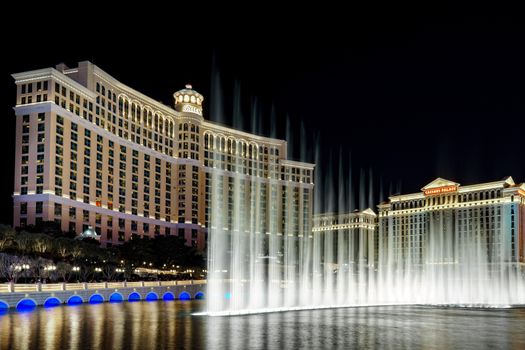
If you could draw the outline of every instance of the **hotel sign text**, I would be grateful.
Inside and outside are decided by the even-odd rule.
[[[197,114],[201,116],[202,116],[202,109],[191,105],[186,104],[182,106],[182,112],[187,112]]]
[[[446,193],[453,192],[457,191],[458,187],[453,185],[454,186],[447,186],[436,188],[432,188],[424,191],[424,194],[427,195],[433,195]]]

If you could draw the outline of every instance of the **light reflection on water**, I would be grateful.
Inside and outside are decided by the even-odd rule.
[[[0,349],[121,349],[169,349],[173,348],[248,349],[317,349],[321,348],[396,349],[446,349],[450,348],[473,349],[525,349],[525,309],[509,309],[495,310],[441,308],[402,306],[346,308],[225,317],[195,316],[191,313],[202,311],[205,305],[202,301],[184,302],[180,301],[168,302],[153,302],[86,304],[75,306],[61,306],[47,309],[39,308],[32,312],[24,313],[13,311],[0,316]]]

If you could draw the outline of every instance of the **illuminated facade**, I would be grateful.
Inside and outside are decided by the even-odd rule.
[[[60,224],[63,231],[84,232],[90,225],[100,234],[102,245],[118,244],[135,236],[177,235],[185,238],[188,244],[204,250],[210,217],[210,172],[214,169],[226,176],[243,171],[247,180],[263,182],[278,181],[294,190],[294,210],[289,213],[300,218],[301,230],[310,229],[313,180],[313,165],[286,160],[287,145],[285,141],[263,137],[232,129],[203,120],[203,97],[188,85],[174,94],[175,104],[173,108],[160,103],[121,83],[86,60],[73,69],[62,64],[57,67],[13,74],[17,86],[16,117],[16,141],[14,199],[14,227],[30,225],[43,221],[54,221]],[[244,166],[235,168],[240,161]]]
[[[485,244],[488,260],[494,262],[523,263],[525,252],[525,184],[515,184],[511,176],[500,181],[464,186],[454,182],[439,178],[422,188],[420,193],[390,196],[389,200],[378,205],[378,216],[370,209],[344,214],[322,214],[314,216],[313,233],[333,234],[330,240],[334,246],[334,254],[330,261],[338,262],[337,253],[345,254],[344,262],[361,263],[370,266],[390,263],[386,260],[381,261],[381,257],[402,262],[410,261],[414,266],[431,263],[458,263],[461,249],[473,242]],[[439,250],[439,255],[432,254],[429,250],[430,246]],[[341,242],[345,248],[339,247]]]
[[[486,254],[487,262],[522,263],[524,259],[525,235],[525,184],[515,184],[511,176],[500,181],[464,186],[454,182],[439,178],[422,188],[421,193],[391,196],[388,201],[379,205],[378,224],[378,233],[384,243],[383,249],[390,249],[394,256],[401,261],[409,260],[414,264],[445,264],[460,263],[459,259],[468,259],[467,254],[461,254],[461,250],[469,248],[465,245],[478,244]],[[439,254],[430,254],[429,246],[439,247]]]
[[[334,264],[345,263],[367,265],[373,266],[376,259],[377,251],[377,216],[372,209],[368,209],[361,211],[355,211],[351,213],[335,214],[326,213],[314,215],[313,224],[313,234],[318,235],[321,241],[325,242],[326,235],[331,235],[330,240],[334,247],[333,251],[337,253],[330,259]],[[342,259],[339,258],[342,254]]]

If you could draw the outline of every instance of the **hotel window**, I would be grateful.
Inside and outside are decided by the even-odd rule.
[[[43,212],[43,202],[39,201],[41,202],[36,202],[36,214],[42,214]]]
[[[27,213],[27,203],[21,203],[20,210],[20,214],[22,215],[26,215]]]
[[[62,210],[62,204],[59,203],[55,203],[54,206],[54,212],[55,216],[61,216]]]

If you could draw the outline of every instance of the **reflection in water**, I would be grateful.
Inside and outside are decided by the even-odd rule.
[[[505,349],[525,349],[525,309],[465,309],[400,306],[329,309],[228,317],[209,317],[191,315],[204,309],[204,302],[198,301],[187,302],[175,301],[143,302],[132,303],[62,306],[48,309],[38,308],[33,313],[21,313],[13,311],[0,316],[0,349],[121,349],[173,349],[177,348],[244,349],[274,349],[287,348],[316,349],[320,348],[397,349],[413,348],[422,349],[442,349],[451,348],[474,349],[494,348]]]

